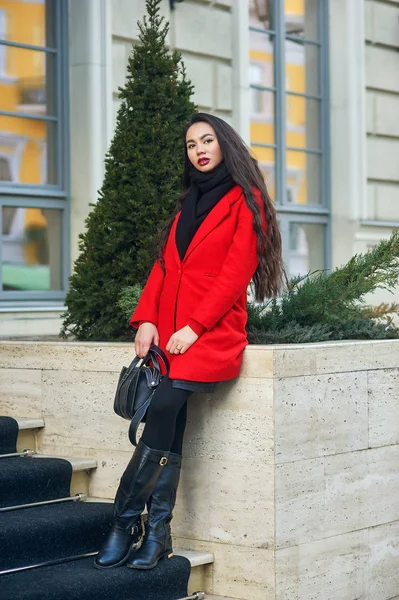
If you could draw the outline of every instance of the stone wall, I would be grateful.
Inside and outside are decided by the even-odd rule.
[[[399,145],[398,121],[396,117],[399,104],[399,2],[390,0],[336,0],[329,2],[330,90],[331,162],[331,233],[332,267],[346,263],[356,253],[364,252],[376,245],[382,238],[387,238],[399,221],[399,178],[395,163]],[[399,286],[393,296],[379,289],[369,300],[374,304],[399,300]]]
[[[182,3],[177,3],[174,10],[170,9],[169,2],[165,0],[162,6],[162,15],[170,24],[170,30],[166,42],[172,48],[181,51],[188,75],[195,87],[193,99],[200,109],[217,115],[231,122],[233,106],[233,70],[232,66],[233,54],[232,34],[233,30],[232,0],[220,0],[211,3],[207,0],[186,0]],[[132,44],[138,41],[138,28],[136,24],[145,15],[145,0],[112,0],[112,64],[113,76],[112,87],[114,103],[114,123],[119,105],[118,94],[118,87],[124,85],[128,57],[132,49]]]
[[[274,405],[275,427],[276,583],[278,600],[322,600],[389,599],[399,596],[399,576],[396,568],[399,558],[398,536],[399,528],[399,374],[398,368],[399,342],[368,342],[312,345],[276,353]]]
[[[368,215],[370,219],[399,222],[399,172],[397,166],[397,159],[399,152],[399,87],[399,5],[385,0],[374,0],[365,2],[366,44],[366,104],[367,154],[368,202]]]
[[[176,546],[213,552],[216,560],[207,582],[207,591],[244,600],[382,600],[399,598],[398,549],[399,523],[399,341],[329,343],[286,346],[248,346],[239,379],[219,384],[214,395],[195,395],[190,399],[182,478],[173,524]],[[119,344],[0,342],[0,414],[45,418],[46,425],[40,439],[40,451],[63,456],[96,456],[99,465],[92,479],[91,496],[113,498],[119,477],[132,454],[127,438],[127,423],[113,414],[112,400],[120,366],[129,362],[132,346]]]

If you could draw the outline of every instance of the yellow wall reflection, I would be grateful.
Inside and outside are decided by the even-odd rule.
[[[0,46],[0,109],[21,114],[17,117],[0,116],[0,155],[4,161],[8,161],[8,171],[3,161],[1,179],[6,180],[7,172],[11,181],[33,184],[45,183],[46,122],[27,119],[23,117],[24,113],[36,114],[45,113],[45,82],[46,60],[45,53],[38,51],[9,46]],[[23,2],[16,0],[0,0],[0,34],[3,39],[15,42],[43,46],[45,42],[45,2]]]
[[[318,176],[313,176],[309,173],[318,167],[318,159],[312,158],[302,150],[308,147],[319,149],[318,128],[319,117],[317,100],[307,100],[303,97],[287,94],[285,107],[286,147],[298,148],[298,150],[287,150],[286,161],[286,178],[287,197],[284,201],[299,204],[320,202],[318,183]],[[307,8],[314,9],[312,14],[305,13],[305,0],[286,0],[284,4],[286,32],[296,35],[298,41],[285,39],[285,91],[300,94],[318,94],[318,47],[303,44],[301,39],[306,32],[306,19],[314,20],[314,10],[318,3],[311,3]],[[274,34],[257,31],[250,31],[250,84],[268,87],[275,87],[274,76]],[[271,91],[251,89],[251,123],[250,134],[252,143],[275,145],[275,94]],[[268,29],[273,30],[274,26],[270,2],[266,0],[249,0],[250,25],[260,30]],[[252,146],[253,155],[259,160],[271,193],[275,198],[275,153],[273,148],[263,148]]]
[[[47,136],[46,123],[42,121],[24,118],[24,114],[46,114],[46,54],[41,51],[10,46],[0,45],[0,110],[15,113],[19,116],[8,116],[0,115],[0,180],[28,184],[46,184],[46,140]],[[48,288],[49,284],[27,283],[26,266],[47,265],[49,260],[46,242],[48,221],[40,208],[17,208],[9,207],[4,209],[3,238],[3,278],[6,289],[27,289]],[[26,2],[15,0],[0,0],[0,36],[2,40],[43,47],[46,43],[46,8],[44,0],[33,2]],[[48,280],[48,266],[45,266],[46,271]]]

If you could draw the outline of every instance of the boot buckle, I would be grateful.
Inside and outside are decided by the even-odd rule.
[[[168,458],[166,457],[162,457],[160,460],[159,464],[162,466],[165,466],[167,464],[168,460]]]

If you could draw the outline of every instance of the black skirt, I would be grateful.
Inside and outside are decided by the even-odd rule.
[[[189,391],[200,393],[213,393],[214,389],[217,382],[205,382],[184,380],[174,379],[172,382],[172,387]]]

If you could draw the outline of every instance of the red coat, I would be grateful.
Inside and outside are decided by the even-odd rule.
[[[171,334],[189,324],[189,319],[196,319],[206,330],[184,354],[167,354],[170,361],[170,378],[206,382],[228,380],[239,376],[244,349],[248,343],[245,328],[247,320],[247,287],[258,265],[257,250],[257,236],[253,227],[253,212],[248,208],[240,186],[235,186],[222,198],[206,217],[195,234],[181,262],[175,240],[176,225],[180,212],[175,217],[164,251],[166,275],[164,276],[158,261],[154,265],[130,322],[136,329],[142,321],[149,321],[157,326],[160,338],[159,345],[165,350]],[[255,190],[255,196],[260,206],[260,194]]]

